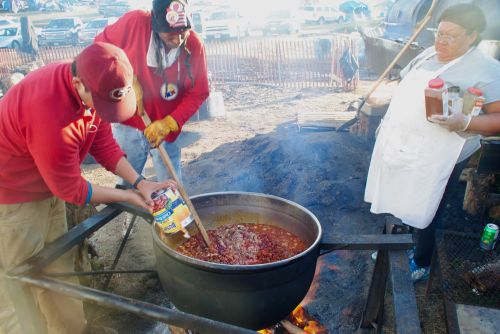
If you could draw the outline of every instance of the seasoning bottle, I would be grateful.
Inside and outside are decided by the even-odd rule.
[[[425,98],[426,116],[429,117],[432,115],[448,115],[448,91],[445,84],[444,80],[440,78],[436,78],[429,81],[428,86],[425,90]]]
[[[453,86],[448,88],[448,105],[456,112],[462,112],[463,106],[463,100],[460,96],[460,87],[456,86]]]
[[[481,90],[470,86],[464,94],[463,103],[463,113],[467,115],[469,114],[473,116],[477,116],[482,108],[484,101],[483,94]]]

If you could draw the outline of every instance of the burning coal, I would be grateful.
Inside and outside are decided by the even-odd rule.
[[[305,309],[300,305],[298,305],[287,318],[281,321],[276,325],[270,328],[265,329],[258,331],[258,333],[265,334],[326,334],[328,333],[327,329],[311,316],[307,313]]]

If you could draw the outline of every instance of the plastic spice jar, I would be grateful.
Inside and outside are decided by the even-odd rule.
[[[444,80],[440,78],[436,78],[429,81],[428,86],[425,90],[425,98],[426,116],[429,117],[432,115],[448,115],[448,91],[445,84]]]
[[[463,98],[463,114],[470,114],[473,116],[477,116],[482,108],[484,101],[483,92],[479,89],[473,87],[469,87],[466,91]]]
[[[460,87],[456,86],[453,86],[448,88],[448,103],[449,107],[453,108],[454,111],[460,113],[462,112],[463,104],[463,100],[460,96]]]

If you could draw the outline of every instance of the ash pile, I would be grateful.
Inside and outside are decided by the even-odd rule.
[[[189,194],[196,194],[225,191],[243,191],[263,193],[278,196],[295,202],[309,209],[319,219],[325,234],[359,234],[382,233],[383,220],[369,213],[369,207],[363,200],[367,171],[372,149],[363,141],[347,133],[328,131],[299,131],[294,123],[280,125],[274,132],[257,136],[244,141],[225,144],[189,163],[183,170],[184,183]],[[338,251],[319,258],[315,278],[308,294],[302,304],[312,316],[328,329],[328,333],[345,333],[355,331],[358,327],[364,305],[373,267],[368,251]]]

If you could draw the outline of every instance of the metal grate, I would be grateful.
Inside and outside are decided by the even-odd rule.
[[[443,293],[446,298],[456,303],[482,306],[493,308],[500,308],[500,251],[499,247],[492,251],[484,251],[479,247],[480,235],[446,231],[438,231],[436,234],[436,247],[440,269],[442,276]]]

